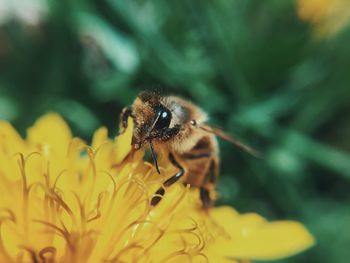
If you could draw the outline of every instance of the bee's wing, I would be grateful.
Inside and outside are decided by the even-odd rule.
[[[214,134],[220,138],[225,140],[233,144],[242,150],[249,153],[254,156],[258,158],[262,157],[261,156],[261,153],[247,145],[246,145],[231,135],[227,133],[219,128],[210,126],[208,125],[203,124],[199,126],[199,128],[207,132]]]

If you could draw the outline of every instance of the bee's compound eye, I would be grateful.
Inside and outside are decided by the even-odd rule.
[[[170,124],[172,116],[171,112],[168,109],[164,108],[162,109],[160,109],[159,114],[158,112],[159,116],[158,119],[155,125],[155,129],[161,130],[160,129],[168,128]]]

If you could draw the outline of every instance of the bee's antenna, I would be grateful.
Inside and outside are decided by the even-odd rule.
[[[149,140],[150,147],[152,158],[158,174],[160,174],[160,171],[158,166],[157,157],[154,150],[153,144],[151,140]]]

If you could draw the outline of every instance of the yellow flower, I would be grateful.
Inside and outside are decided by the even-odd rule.
[[[27,138],[23,140],[8,122],[0,122],[0,262],[157,262],[238,262],[238,260],[273,259],[285,257],[299,252],[313,245],[314,239],[300,223],[287,221],[269,223],[257,214],[240,215],[230,207],[213,208],[207,213],[201,210],[197,191],[178,183],[168,189],[162,201],[155,208],[149,205],[149,200],[171,169],[165,167],[160,177],[151,165],[143,161],[143,155],[141,151],[123,161],[130,151],[132,120],[126,133],[114,140],[108,139],[106,128],[101,128],[94,134],[91,146],[87,146],[80,138],[72,138],[70,130],[64,121],[57,114],[48,114],[37,121],[35,125],[29,129]]]
[[[298,0],[298,14],[301,19],[307,21],[311,22],[315,27],[315,33],[320,36],[331,35],[338,32],[347,25],[350,19],[350,2],[347,0]]]

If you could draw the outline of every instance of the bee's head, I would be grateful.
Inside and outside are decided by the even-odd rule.
[[[154,92],[145,91],[147,92],[143,92],[137,97],[132,106],[135,124],[134,125],[133,138],[132,143],[134,148],[137,149],[141,148],[145,142],[158,141],[166,141],[174,137],[179,131],[180,127],[176,124],[174,124],[172,111],[166,106],[164,104],[163,98],[158,94]]]

